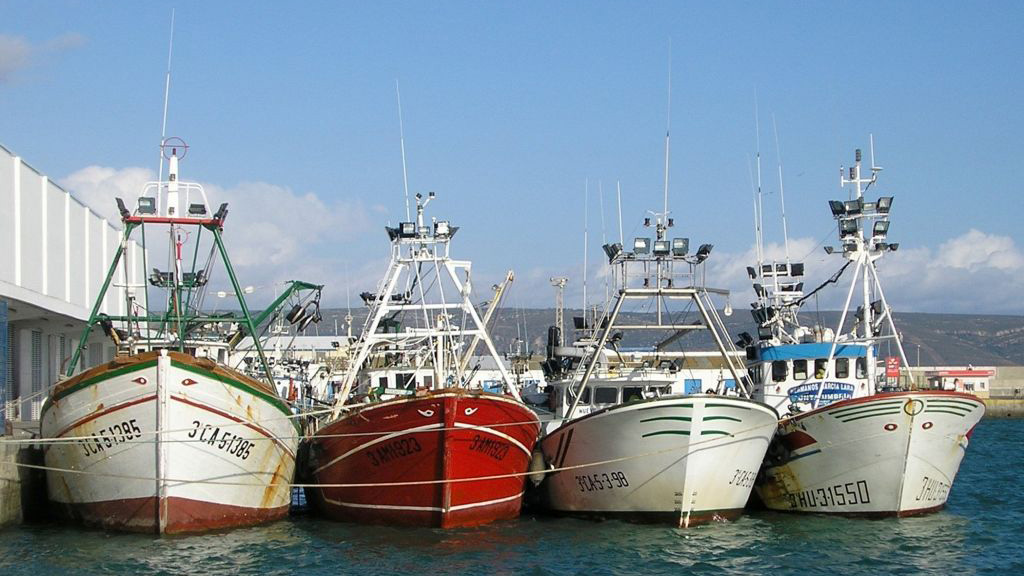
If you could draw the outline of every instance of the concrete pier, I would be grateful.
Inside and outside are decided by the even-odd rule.
[[[42,463],[42,451],[33,444],[9,441],[11,440],[29,440],[37,436],[38,430],[38,422],[16,423],[12,428],[8,422],[7,434],[0,437],[0,527],[15,525],[28,521],[37,521],[44,520],[46,516],[46,495],[45,474],[43,470],[25,467],[23,464],[37,465]]]
[[[984,401],[986,405],[986,418],[1024,418],[1024,398],[986,398]]]

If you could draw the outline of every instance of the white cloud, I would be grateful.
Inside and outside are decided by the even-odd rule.
[[[0,85],[10,83],[18,74],[34,65],[42,58],[80,47],[86,42],[85,37],[74,33],[69,33],[49,40],[39,45],[32,45],[23,37],[0,34]]]
[[[29,65],[31,58],[31,48],[27,41],[23,38],[6,35],[0,35],[0,86],[10,82],[17,72],[25,68]]]

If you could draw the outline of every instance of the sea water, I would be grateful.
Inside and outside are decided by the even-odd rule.
[[[525,574],[529,575],[706,574],[812,575],[865,574],[1024,574],[1024,499],[1016,490],[1024,468],[1024,420],[984,420],[975,431],[945,511],[918,518],[872,520],[760,512],[750,513],[738,520],[689,529],[531,516],[472,529],[446,530],[371,527],[298,517],[261,527],[195,536],[161,537],[111,533],[61,525],[21,526],[0,531],[0,575],[162,574],[301,574],[309,576],[344,574]]]

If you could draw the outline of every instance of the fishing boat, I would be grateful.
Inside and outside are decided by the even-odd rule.
[[[248,373],[225,364],[235,345],[248,335],[259,335],[258,327],[278,308],[304,291],[308,297],[299,308],[317,318],[320,286],[296,282],[260,315],[252,317],[221,238],[228,211],[226,203],[213,212],[202,185],[179,180],[179,160],[184,157],[188,146],[178,138],[164,139],[161,147],[169,167],[166,181],[147,182],[132,211],[118,198],[124,233],[65,377],[55,384],[42,409],[41,424],[49,499],[58,513],[90,525],[109,529],[167,534],[246,526],[281,518],[288,513],[299,431],[290,407],[278,395],[258,337],[252,340],[258,362]],[[160,244],[146,234],[159,237],[167,230],[170,271],[153,270],[147,286],[127,288],[122,316],[101,313],[106,294],[124,262],[125,248],[134,233],[140,233],[146,250]],[[202,306],[208,283],[216,275],[218,257],[241,313],[204,313]],[[90,334],[100,327],[117,348],[114,359],[75,374]]]
[[[853,168],[841,172],[841,186],[852,186],[851,199],[829,201],[842,246],[824,248],[827,253],[841,255],[847,263],[819,288],[804,294],[802,262],[761,262],[748,270],[757,298],[752,311],[758,327],[758,340],[745,332],[738,343],[747,346],[748,367],[756,398],[772,405],[783,417],[756,484],[757,495],[770,510],[869,516],[911,516],[943,509],[974,429],[986,410],[984,403],[972,394],[919,388],[915,384],[879,278],[876,261],[899,247],[887,239],[893,197],[865,198],[864,191],[876,183],[880,169],[872,163],[870,176],[862,175],[862,152],[857,149]],[[837,328],[803,326],[798,316],[801,304],[824,287],[837,282],[847,270],[853,274]],[[876,360],[883,343],[898,354],[886,358],[881,373]],[[854,309],[851,304],[858,293],[864,302]]]
[[[520,515],[525,477],[539,429],[538,417],[521,402],[518,391],[472,303],[471,262],[450,258],[450,241],[458,229],[447,221],[424,222],[424,207],[435,197],[432,192],[426,199],[416,194],[416,219],[387,230],[391,243],[391,261],[377,292],[362,295],[371,309],[332,412],[309,441],[307,500],[324,516],[336,520],[366,523],[450,528],[477,525]],[[469,386],[476,368],[470,366],[474,351],[481,342],[495,363],[503,382],[500,394]]]
[[[694,255],[688,254],[689,239],[666,237],[673,220],[667,217],[667,198],[664,212],[656,215],[656,239],[636,238],[632,252],[624,251],[621,242],[605,246],[618,295],[607,316],[597,321],[591,338],[577,342],[577,352],[558,359],[570,367],[568,376],[550,383],[554,416],[547,424],[533,469],[539,505],[551,513],[661,523],[684,528],[740,516],[777,424],[778,415],[773,408],[748,398],[749,390],[741,375],[742,365],[732,348],[712,297],[728,292],[703,286],[703,266],[713,247],[703,244]],[[667,351],[683,337],[704,331],[713,340],[731,377],[706,390],[686,393],[686,378]],[[662,339],[650,354],[651,362],[630,366],[616,345],[626,331],[662,333]],[[622,322],[624,306],[638,305],[648,313]]]

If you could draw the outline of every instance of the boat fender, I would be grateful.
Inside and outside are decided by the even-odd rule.
[[[539,486],[546,476],[549,466],[545,461],[543,454],[540,450],[534,450],[531,456],[528,478],[532,482],[534,486]]]

